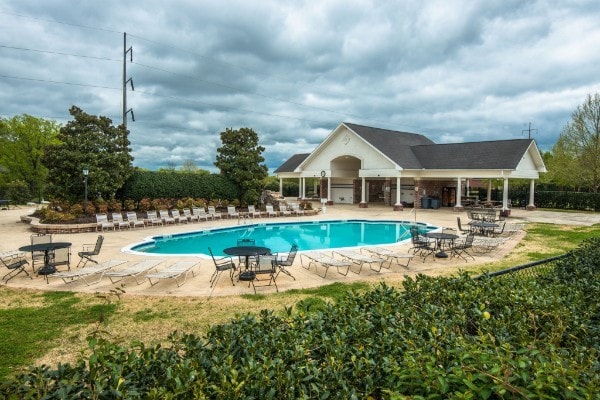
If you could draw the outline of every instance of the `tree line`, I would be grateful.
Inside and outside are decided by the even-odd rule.
[[[0,120],[0,196],[19,203],[33,201],[38,202],[44,199],[64,199],[73,202],[83,201],[85,185],[91,199],[112,199],[136,170],[133,165],[128,131],[124,125],[114,126],[110,118],[88,114],[74,105],[69,111],[73,119],[63,126],[53,121],[26,115]],[[265,149],[259,145],[258,133],[249,128],[234,129],[228,128],[221,133],[222,146],[218,148],[215,164],[221,174],[236,186],[242,202],[253,205],[260,197],[261,192],[267,181],[268,170],[262,153]],[[203,175],[210,175],[209,171],[198,169],[192,160],[188,160],[181,168],[182,172],[191,172]],[[175,172],[175,167],[169,164],[162,172]]]
[[[74,105],[69,111],[72,119],[63,126],[54,121],[23,114],[9,118],[0,118],[0,197],[21,203],[52,198],[62,198],[73,202],[83,200],[84,192],[84,181],[83,170],[89,171],[86,181],[90,198],[111,199],[134,172],[128,131],[124,125],[114,126],[110,118],[88,114]],[[549,173],[541,175],[540,184],[567,191],[583,191],[597,193],[600,189],[600,93],[587,96],[584,102],[573,111],[571,120],[563,127],[557,141],[551,150],[542,154]],[[259,144],[258,134],[250,128],[233,129],[227,127],[221,134],[222,146],[218,148],[214,164],[224,176],[237,186],[243,204],[256,204],[264,187],[277,189],[277,182],[269,177],[263,154],[265,148]],[[210,175],[209,171],[198,169],[193,160],[187,160],[179,171]],[[176,165],[170,164],[159,171],[176,171]]]

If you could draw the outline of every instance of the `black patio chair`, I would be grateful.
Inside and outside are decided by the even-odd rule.
[[[471,232],[471,229],[469,225],[467,229],[463,229],[460,217],[457,217],[457,222],[458,230],[463,233],[467,233],[467,234]]]
[[[6,283],[11,279],[20,273],[24,272],[30,279],[33,279],[29,273],[25,269],[29,264],[27,260],[25,259],[24,254],[16,253],[16,252],[6,256],[0,255],[0,263],[10,271],[1,278]]]
[[[436,250],[435,246],[435,242],[430,240],[426,237],[420,234],[418,227],[414,226],[410,228],[412,246],[408,251],[412,250],[414,255],[418,253],[424,262],[429,255],[434,254]]]
[[[35,273],[36,269],[36,264],[42,264],[38,269],[45,265],[45,257],[46,251],[32,251],[31,253],[32,265],[32,269]],[[39,244],[44,244],[52,242],[52,234],[31,234],[30,239],[32,245]]]
[[[506,226],[506,222],[503,222],[502,227],[497,229],[495,228],[494,228],[490,231],[490,235],[493,237],[498,237],[502,235]]]
[[[76,268],[83,267],[90,261],[94,263],[98,263],[93,257],[97,256],[100,252],[103,242],[103,236],[99,235],[95,244],[83,244],[83,251],[77,252],[80,259],[76,267]]]
[[[216,257],[214,255],[211,248],[209,246],[209,252],[215,266],[215,270],[211,276],[210,280],[211,288],[215,286],[221,273],[225,271],[230,271],[230,277],[232,285],[235,286],[233,279],[234,273],[237,268],[230,256]]]
[[[275,253],[275,263],[279,271],[289,276],[295,281],[295,277],[288,271],[286,267],[291,267],[293,263],[296,256],[299,247],[295,244],[293,244],[289,252],[285,258],[281,258]]]
[[[256,244],[255,239],[249,238],[242,238],[237,240],[237,246],[255,246]],[[246,266],[245,263],[246,257],[239,256],[238,261],[240,267],[244,266],[247,270],[250,266]],[[256,257],[252,256],[248,256],[248,262],[253,265],[256,264]]]
[[[467,262],[467,256],[475,260],[474,256],[468,252],[472,249],[474,238],[474,233],[469,233],[464,240],[459,241],[455,241],[455,243],[448,249],[451,253],[452,257],[456,256],[460,257]]]
[[[273,283],[278,293],[278,288],[276,282],[276,278],[281,270],[277,267],[275,255],[265,255],[258,257],[256,264],[253,270],[246,271],[240,274],[239,279],[242,281],[248,281],[253,287],[255,293],[256,295],[256,286],[271,286]],[[268,280],[264,279],[268,276]]]

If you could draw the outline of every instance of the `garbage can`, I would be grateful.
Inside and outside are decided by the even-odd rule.
[[[421,207],[422,209],[426,209],[431,208],[431,198],[429,197],[422,197],[421,200]]]
[[[440,199],[436,198],[431,198],[430,200],[430,204],[432,209],[436,209],[440,208]]]

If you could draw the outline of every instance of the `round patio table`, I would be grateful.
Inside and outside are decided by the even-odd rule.
[[[271,253],[270,249],[266,247],[256,246],[235,246],[233,247],[226,248],[222,251],[227,255],[241,257],[245,257],[245,263],[246,269],[248,269],[249,263],[249,257],[253,256],[255,257],[261,255],[266,255]]]
[[[425,236],[436,240],[436,247],[437,251],[435,254],[435,258],[448,258],[448,254],[444,251],[443,244],[447,241],[452,242],[460,236],[453,234],[438,232],[426,232]]]
[[[56,272],[56,268],[53,262],[54,257],[54,250],[58,249],[71,247],[72,243],[68,242],[52,242],[48,243],[41,243],[30,245],[23,246],[19,248],[20,251],[27,252],[44,252],[44,266],[37,271],[38,275],[47,275],[52,274]]]

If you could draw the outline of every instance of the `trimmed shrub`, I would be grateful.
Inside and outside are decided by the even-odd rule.
[[[176,172],[160,172],[136,170],[118,193],[118,197],[122,199],[129,198],[138,201],[144,198],[187,198],[185,197],[216,199],[234,199],[239,198],[239,193],[237,188],[234,183],[219,174],[212,174],[208,175],[192,173]]]
[[[213,326],[204,337],[187,334],[172,334],[167,346],[146,347],[143,343],[130,348],[91,338],[92,356],[73,365],[36,366],[0,383],[0,395],[10,398],[149,398],[185,399],[204,398],[225,399],[240,398],[273,399],[321,398],[328,399],[439,398],[557,398],[590,399],[600,392],[600,304],[600,280],[598,275],[600,260],[600,238],[586,243],[540,276],[504,275],[500,277],[474,280],[465,274],[454,277],[430,277],[422,275],[406,280],[403,292],[382,285],[365,293],[353,292],[336,305],[326,304],[311,312],[311,302],[301,302],[281,315],[265,310],[256,315],[243,315],[227,324]]]

